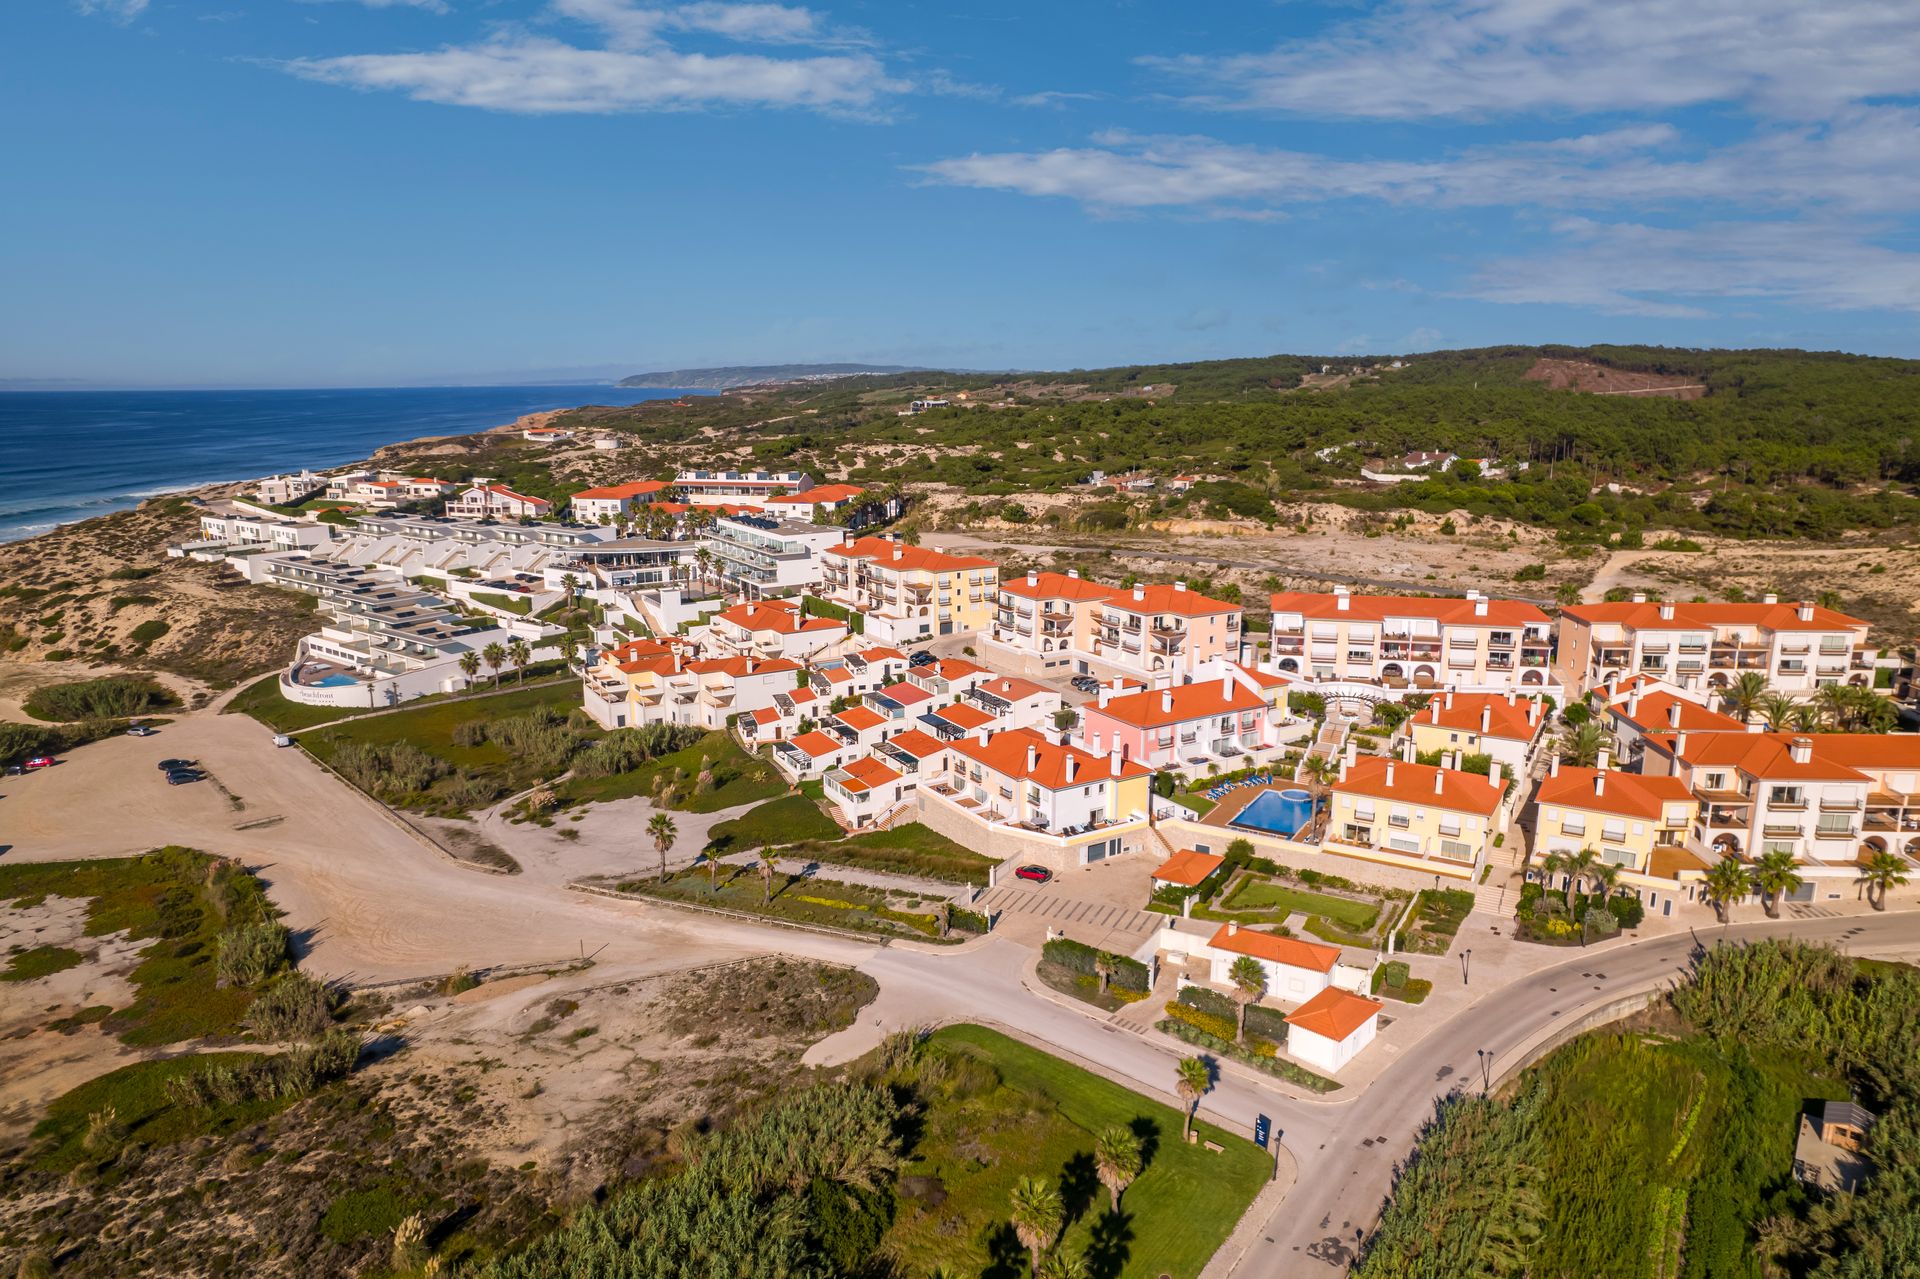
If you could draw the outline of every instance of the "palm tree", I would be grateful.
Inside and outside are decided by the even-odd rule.
[[[1141,1144],[1137,1136],[1125,1126],[1113,1125],[1104,1129],[1096,1136],[1094,1158],[1098,1180],[1110,1190],[1112,1212],[1119,1213],[1121,1195],[1142,1171],[1143,1162]]]
[[[1853,714],[1852,690],[1842,684],[1829,684],[1818,687],[1811,702],[1834,731],[1846,731]]]
[[[1116,957],[1109,952],[1101,951],[1095,955],[1093,964],[1098,981],[1100,995],[1106,995],[1110,980],[1117,966]]]
[[[1064,1223],[1064,1205],[1058,1191],[1044,1180],[1023,1176],[1015,1184],[1010,1193],[1010,1222],[1020,1243],[1028,1249],[1034,1276],[1038,1279],[1042,1253],[1050,1249],[1057,1238]]]
[[[476,678],[481,665],[481,658],[470,650],[461,654],[457,664],[470,687]]]
[[[776,850],[773,844],[770,842],[762,845],[758,854],[758,866],[763,882],[763,905],[770,904],[771,890],[771,883],[776,867]]]
[[[1229,970],[1229,979],[1234,987],[1234,996],[1238,1011],[1236,1040],[1244,1043],[1247,1008],[1262,998],[1267,989],[1267,973],[1263,964],[1253,956],[1243,955],[1235,959]]]
[[[1597,721],[1588,720],[1561,733],[1557,746],[1562,763],[1578,767],[1597,767],[1600,752],[1609,748],[1611,744],[1608,733]]]
[[[1778,693],[1769,693],[1761,698],[1756,704],[1755,709],[1771,731],[1783,731],[1791,721],[1797,704],[1790,698]]]
[[[1048,1254],[1041,1262],[1040,1279],[1088,1279],[1089,1269],[1084,1255],[1057,1250]]]
[[[1190,1142],[1194,1115],[1199,1100],[1212,1086],[1212,1071],[1205,1059],[1198,1057],[1189,1057],[1180,1061],[1176,1068],[1177,1092],[1186,1104],[1182,1139]]]
[[[1798,890],[1803,882],[1796,869],[1796,862],[1792,853],[1783,849],[1773,849],[1762,854],[1754,864],[1752,877],[1755,885],[1763,895],[1765,912],[1769,918],[1777,918],[1780,903],[1784,896]]]
[[[531,659],[531,648],[524,639],[516,638],[509,642],[507,649],[509,660],[516,670],[516,683],[524,683],[524,672]]]
[[[659,855],[659,880],[663,883],[667,876],[666,857],[677,836],[677,826],[673,819],[665,813],[657,813],[648,821],[646,829]]]
[[[1879,851],[1862,865],[1858,882],[1866,888],[1876,910],[1884,911],[1886,907],[1886,897],[1889,890],[1907,883],[1906,864],[1892,852]]]
[[[573,573],[565,573],[562,578],[562,583],[565,594],[567,610],[571,611],[574,606],[582,581]]]
[[[1621,865],[1600,859],[1587,868],[1587,874],[1592,884],[1592,896],[1598,897],[1598,903],[1603,909],[1616,890],[1622,871]]]
[[[1723,708],[1733,713],[1744,723],[1750,720],[1754,711],[1770,691],[1765,675],[1758,671],[1745,671],[1738,675],[1720,694]]]
[[[482,658],[490,670],[494,686],[499,687],[499,674],[502,667],[506,665],[508,659],[506,650],[497,641],[486,646],[482,653]]]
[[[1804,703],[1795,706],[1789,718],[1789,727],[1798,732],[1817,732],[1823,725],[1823,716],[1821,711],[1813,705]]]
[[[702,546],[696,552],[694,557],[699,571],[699,579],[704,586],[709,580],[712,561],[712,555],[706,547]]]
[[[1747,872],[1737,859],[1731,856],[1725,856],[1708,871],[1703,884],[1704,896],[1723,924],[1729,922],[1731,906],[1746,897],[1752,886]]]
[[[1561,854],[1557,870],[1568,874],[1568,881],[1565,891],[1565,901],[1568,914],[1572,916],[1575,895],[1583,888],[1588,877],[1601,860],[1592,848],[1584,848],[1575,853]]]

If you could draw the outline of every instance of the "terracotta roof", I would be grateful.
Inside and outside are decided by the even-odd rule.
[[[787,601],[763,601],[736,604],[718,613],[716,619],[728,622],[750,631],[764,631],[784,635],[810,631],[820,631],[846,628],[846,622],[822,617],[808,618],[802,617],[797,606]]]
[[[838,713],[836,717],[844,724],[858,732],[876,727],[887,722],[886,718],[866,706],[852,706]]]
[[[1114,590],[1105,601],[1110,607],[1130,612],[1175,614],[1187,616],[1204,616],[1241,611],[1242,606],[1209,597],[1174,584],[1144,584]]]
[[[900,778],[900,772],[872,756],[867,756],[843,766],[843,777],[838,780],[846,790],[861,792],[883,786]]]
[[[1263,709],[1269,705],[1266,699],[1235,680],[1228,691],[1223,693],[1222,680],[1212,679],[1162,690],[1147,690],[1114,697],[1103,708],[1095,702],[1081,707],[1084,714],[1105,716],[1136,727],[1149,728],[1223,715]]]
[[[931,671],[944,679],[951,680],[962,679],[972,675],[991,673],[988,668],[962,658],[950,657],[939,661],[931,667]]]
[[[724,658],[704,659],[687,663],[684,669],[703,674],[723,674],[733,677],[790,674],[802,669],[799,663],[783,658],[759,658],[740,655]]]
[[[1790,752],[1793,739],[1803,737],[1814,743],[1816,738],[1849,737],[1854,735],[1777,733],[1723,732],[1687,736],[1682,760],[1691,767],[1732,767],[1762,780],[1868,780],[1854,766],[1816,744],[1807,763],[1794,763]],[[1671,752],[1674,738],[1665,738],[1662,743]],[[1839,755],[1854,754],[1842,745]]]
[[[865,537],[827,548],[823,554],[868,561],[892,570],[942,572],[982,568],[997,568],[995,561],[975,556],[957,555],[879,537]]]
[[[821,485],[800,493],[767,498],[769,504],[793,506],[834,505],[857,497],[865,491],[862,487],[848,484]]]
[[[1611,709],[1614,714],[1645,731],[1668,732],[1676,729],[1687,732],[1742,732],[1746,729],[1742,721],[1665,691],[1639,695],[1631,715],[1628,710],[1629,702],[1624,699],[1614,702]],[[1676,725],[1671,716],[1675,707],[1679,708],[1679,721]]]
[[[845,744],[836,737],[821,731],[816,730],[793,738],[790,744],[814,758],[818,758],[833,754],[845,748]]]
[[[1694,803],[1692,793],[1687,783],[1679,777],[1648,775],[1609,770],[1602,793],[1595,794],[1595,781],[1599,774],[1598,769],[1562,765],[1557,776],[1542,778],[1536,797],[1537,803],[1657,821],[1662,817],[1665,803]]]
[[[1001,581],[1000,588],[1003,593],[1034,599],[1105,600],[1115,595],[1118,589],[1085,579],[1055,572],[1043,572],[1023,575]]]
[[[1548,623],[1548,616],[1536,606],[1521,601],[1494,599],[1479,601],[1458,597],[1424,597],[1393,595],[1346,595],[1347,609],[1338,608],[1339,596],[1331,593],[1281,592],[1269,597],[1273,613],[1299,613],[1308,619],[1377,622],[1390,618],[1420,618],[1448,624],[1513,627]],[[1475,606],[1483,601],[1488,609],[1484,616],[1476,615]]]
[[[914,728],[896,735],[888,740],[888,745],[906,752],[918,759],[926,759],[946,749],[947,745],[926,732]]]
[[[1287,1024],[1335,1041],[1344,1041],[1382,1011],[1383,1005],[1376,1001],[1330,985],[1286,1017]]]
[[[637,481],[618,485],[587,489],[573,494],[573,499],[624,500],[659,492],[667,486],[661,481]]]
[[[1495,812],[1507,784],[1481,775],[1364,755],[1356,760],[1344,781],[1335,782],[1330,789],[1340,793],[1363,795],[1408,804],[1489,815]],[[1435,791],[1435,775],[1441,775],[1441,790]],[[1388,765],[1393,765],[1393,781],[1387,782]]]
[[[545,499],[523,495],[518,493],[503,485],[475,485],[471,491],[481,491],[524,503],[539,506],[550,506],[549,502]]]
[[[751,714],[754,721],[762,724],[776,722],[782,718],[781,713],[774,706],[755,709]]]
[[[1135,761],[1124,760],[1117,775],[1113,772],[1110,760],[1070,746],[1056,745],[1032,729],[1012,729],[991,734],[984,744],[971,735],[949,744],[949,749],[978,762],[990,770],[1015,779],[1029,781],[1050,791],[1118,778],[1144,777],[1152,771]],[[1072,780],[1067,777],[1069,762],[1075,767]],[[1027,766],[1031,752],[1033,767]]]
[[[1211,947],[1233,953],[1249,955],[1267,961],[1325,973],[1331,972],[1342,956],[1338,947],[1313,943],[1223,923],[1210,940]]]
[[[817,672],[817,675],[830,683],[850,683],[853,678],[852,672],[843,667],[833,667]]]
[[[966,703],[956,703],[933,713],[948,723],[952,724],[964,732],[968,732],[997,722],[996,717],[977,707]]]
[[[1199,853],[1191,849],[1182,849],[1176,852],[1152,873],[1151,878],[1159,882],[1191,887],[1200,884],[1224,864],[1225,860],[1221,855]]]
[[[899,661],[906,661],[906,655],[897,649],[886,646],[875,646],[861,651],[858,655],[870,662],[890,660]]]
[[[932,695],[919,686],[903,681],[899,681],[885,686],[877,691],[903,706],[911,706],[931,700]]]
[[[1815,733],[1806,735],[1812,740],[1815,759],[1824,758],[1860,770],[1901,770],[1920,769],[1920,734],[1906,733],[1873,734]]]
[[[1455,731],[1467,731],[1501,739],[1529,741],[1549,719],[1543,705],[1540,709],[1540,718],[1536,723],[1528,720],[1535,699],[1518,697],[1510,704],[1504,694],[1478,693],[1455,693],[1451,695],[1452,707],[1447,707],[1448,695],[1444,692],[1434,696],[1427,709],[1417,714],[1413,722]],[[1481,727],[1483,709],[1487,712],[1488,728],[1483,731]]]
[[[1591,624],[1616,624],[1635,629],[1709,629],[1722,626],[1749,626],[1778,631],[1837,631],[1869,626],[1868,621],[1818,606],[1810,606],[1810,619],[1801,621],[1798,604],[1706,603],[1674,602],[1668,605],[1649,601],[1574,605],[1564,609],[1563,616]],[[1663,606],[1673,610],[1671,619],[1660,616]]]
[[[1023,678],[1011,676],[1000,676],[975,686],[980,691],[1010,701],[1019,701],[1038,695],[1050,693],[1054,691],[1046,686]]]

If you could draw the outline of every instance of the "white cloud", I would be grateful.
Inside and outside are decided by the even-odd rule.
[[[846,115],[870,114],[880,98],[908,87],[890,77],[878,58],[862,52],[821,53],[797,57],[683,51],[669,44],[668,34],[695,33],[730,41],[769,44],[832,44],[853,42],[854,38],[828,32],[812,10],[773,4],[698,3],[669,7],[646,6],[629,0],[553,0],[550,15],[597,27],[605,47],[586,47],[513,29],[477,44],[447,46],[430,52],[355,55],[290,61],[279,65],[302,78],[363,89],[405,92],[416,100],[527,114],[639,112],[730,106],[798,107]]]
[[[1414,118],[1663,109],[1733,101],[1782,118],[1818,118],[1848,103],[1920,92],[1920,7],[1907,0],[1592,0],[1400,0],[1322,37],[1288,42],[1268,52],[1224,57],[1154,57],[1143,61],[1191,79],[1196,103],[1224,108],[1277,109],[1319,117]]]
[[[1014,97],[1011,101],[1016,105],[1030,107],[1061,107],[1070,102],[1099,100],[1105,95],[1089,92],[1061,91],[1042,91]]]
[[[147,9],[149,0],[74,0],[75,7],[81,14],[89,16],[103,16],[123,25],[129,23],[138,17]]]

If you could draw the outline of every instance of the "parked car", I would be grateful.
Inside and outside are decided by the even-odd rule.
[[[128,736],[144,738],[153,735],[155,730],[148,726],[140,724],[132,724],[125,730]]]
[[[171,772],[191,768],[195,761],[184,759],[170,758],[159,761],[157,765],[158,769],[163,772]]]
[[[922,668],[936,663],[937,659],[934,654],[926,650],[919,650],[912,654],[908,661],[911,668]]]
[[[1054,875],[1048,868],[1034,864],[1027,864],[1018,867],[1014,873],[1017,878],[1038,883],[1048,883]]]
[[[1088,694],[1094,694],[1098,692],[1100,687],[1099,681],[1090,675],[1076,675],[1071,679],[1070,684],[1073,689]]]
[[[202,779],[203,774],[193,770],[177,770],[166,773],[166,780],[169,785],[178,785],[196,782]]]
[[[277,734],[272,738],[274,747],[290,747],[294,744],[294,740],[290,735],[282,734]]]
[[[54,766],[57,761],[54,757],[42,755],[28,758],[24,765],[26,769],[31,770],[48,768]]]
[[[24,767],[16,764],[7,767],[5,770],[5,776],[20,776],[24,775],[25,771]]]

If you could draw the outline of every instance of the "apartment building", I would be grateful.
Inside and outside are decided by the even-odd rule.
[[[1699,803],[1685,781],[1675,776],[1638,774],[1599,767],[1563,766],[1556,758],[1535,793],[1534,855],[1594,850],[1601,859],[1634,874],[1668,880],[1705,871],[1704,863],[1685,848]]]
[[[820,777],[865,753],[857,744],[831,732],[818,728],[774,744],[772,758],[778,769],[796,784]]]
[[[871,754],[825,773],[824,794],[836,809],[839,821],[850,830],[881,824],[915,800],[922,777],[939,773],[945,757],[946,746],[923,732],[909,730],[892,737],[875,747]]]
[[[605,523],[630,517],[657,497],[667,486],[664,482],[648,480],[586,489],[571,495],[569,509],[574,518],[587,523]]]
[[[818,660],[809,681],[816,692],[828,698],[860,698],[903,678],[908,669],[907,657],[898,650],[885,646],[875,646],[861,650]]]
[[[1056,744],[1032,729],[1013,729],[995,732],[985,730],[946,744],[947,771],[937,784],[947,798],[976,818],[1051,834],[1074,834],[1144,817],[1148,810],[1151,769],[1115,754],[1100,758],[1070,745]],[[1086,861],[1097,861],[1120,851],[1120,840],[1087,848]]]
[[[1121,693],[1103,685],[1094,702],[1082,706],[1075,740],[1095,755],[1114,750],[1157,771],[1203,772],[1215,765],[1230,769],[1280,745],[1278,731],[1285,717],[1253,680],[1229,664],[1219,676],[1178,686]]]
[[[1324,844],[1329,852],[1339,852],[1345,847],[1393,854],[1460,868],[1473,867],[1487,851],[1499,829],[1507,783],[1499,779],[1387,757],[1357,757],[1350,743],[1337,781],[1333,784]]]
[[[1121,588],[1092,606],[1092,634],[1086,651],[1089,658],[1110,668],[1161,686],[1197,676],[1213,663],[1239,661],[1244,617],[1241,606],[1201,595],[1178,582]]]
[[[199,518],[201,541],[168,548],[171,555],[177,548],[181,555],[204,550],[221,554],[258,549],[285,550],[305,550],[327,546],[334,538],[334,528],[329,525],[260,518],[227,510],[216,509],[202,512]],[[217,558],[217,555],[203,555],[198,558]]]
[[[699,470],[680,470],[672,483],[672,489],[682,500],[697,505],[716,505],[743,499],[755,503],[777,495],[805,493],[816,486],[810,475],[795,471],[769,471]]]
[[[689,543],[638,538],[609,538],[603,541],[579,544],[550,559],[544,573],[549,586],[564,588],[566,577],[574,577],[579,589],[621,590],[652,589],[688,581],[694,575],[696,548]]]
[[[791,596],[814,588],[822,579],[825,569],[823,554],[844,536],[839,530],[775,516],[742,512],[718,516],[704,531],[703,544],[708,550],[720,588],[752,600]]]
[[[999,584],[994,615],[986,640],[1032,662],[1043,670],[1076,666],[1089,655],[1094,629],[1094,606],[1111,596],[1114,589],[1079,577],[1077,573],[1030,572]]]
[[[1770,594],[1759,604],[1655,602],[1638,593],[1628,602],[1574,605],[1563,611],[1559,624],[1559,659],[1584,690],[1636,674],[1651,674],[1687,690],[1724,688],[1747,671],[1763,675],[1775,692],[1803,698],[1821,685],[1838,683],[1871,686],[1876,653],[1867,645],[1869,622],[1806,602],[1785,604]]]
[[[961,705],[970,705],[993,719],[1003,728],[1050,728],[1055,715],[1063,709],[1063,699],[1057,690],[1017,676],[989,676],[968,687],[961,693]]]
[[[505,519],[510,520],[546,518],[552,511],[552,504],[546,499],[519,494],[504,485],[488,483],[475,483],[447,502],[445,512],[449,517],[465,519]]]
[[[774,694],[770,705],[741,716],[736,725],[742,737],[755,746],[789,739],[811,729],[819,717],[825,714],[829,703],[810,688],[797,687]]]
[[[1691,696],[1654,684],[1630,687],[1624,696],[1607,702],[1604,723],[1613,735],[1622,764],[1637,767],[1644,754],[1647,740],[1657,735],[1669,736],[1675,733],[1744,732],[1747,726],[1740,720],[1710,708]]]
[[[255,488],[255,499],[266,505],[293,506],[322,491],[327,485],[327,477],[304,469],[293,473],[277,474],[258,481]]]
[[[1527,772],[1536,746],[1544,738],[1549,718],[1539,697],[1519,697],[1511,686],[1503,693],[1463,693],[1450,689],[1434,696],[1429,705],[1406,722],[1406,732],[1417,754],[1426,755],[1434,752],[1489,755],[1496,769],[1503,766],[1519,777]]]
[[[1551,684],[1552,624],[1542,610],[1525,602],[1492,599],[1474,591],[1461,598],[1353,594],[1342,586],[1331,593],[1282,592],[1273,595],[1269,666],[1277,672],[1320,681],[1354,681],[1396,688],[1524,689]]]
[[[665,723],[722,729],[736,716],[751,717],[756,711],[772,707],[777,696],[793,692],[800,665],[792,660],[745,655],[689,660],[680,646],[660,646],[664,651],[634,655],[623,661],[602,661],[589,671],[584,683],[584,707],[603,727],[614,729]]]
[[[804,522],[814,522],[817,516],[829,515],[851,506],[865,491],[861,486],[846,484],[827,484],[815,486],[801,492],[767,497],[761,502],[766,510],[783,518]]]
[[[865,633],[885,643],[900,644],[942,636],[975,632],[990,624],[998,583],[998,567],[993,561],[975,556],[957,555],[903,543],[896,537],[864,537],[827,548],[822,555],[823,587],[828,599],[865,615]]]
[[[837,619],[805,616],[792,601],[776,600],[738,603],[715,614],[707,626],[713,642],[729,652],[783,658],[803,662],[848,639],[848,624]]]
[[[358,472],[335,477],[327,483],[326,494],[328,498],[353,502],[372,509],[389,509],[416,502],[430,501],[450,495],[458,487],[450,482],[427,477],[402,476],[391,473]]]

